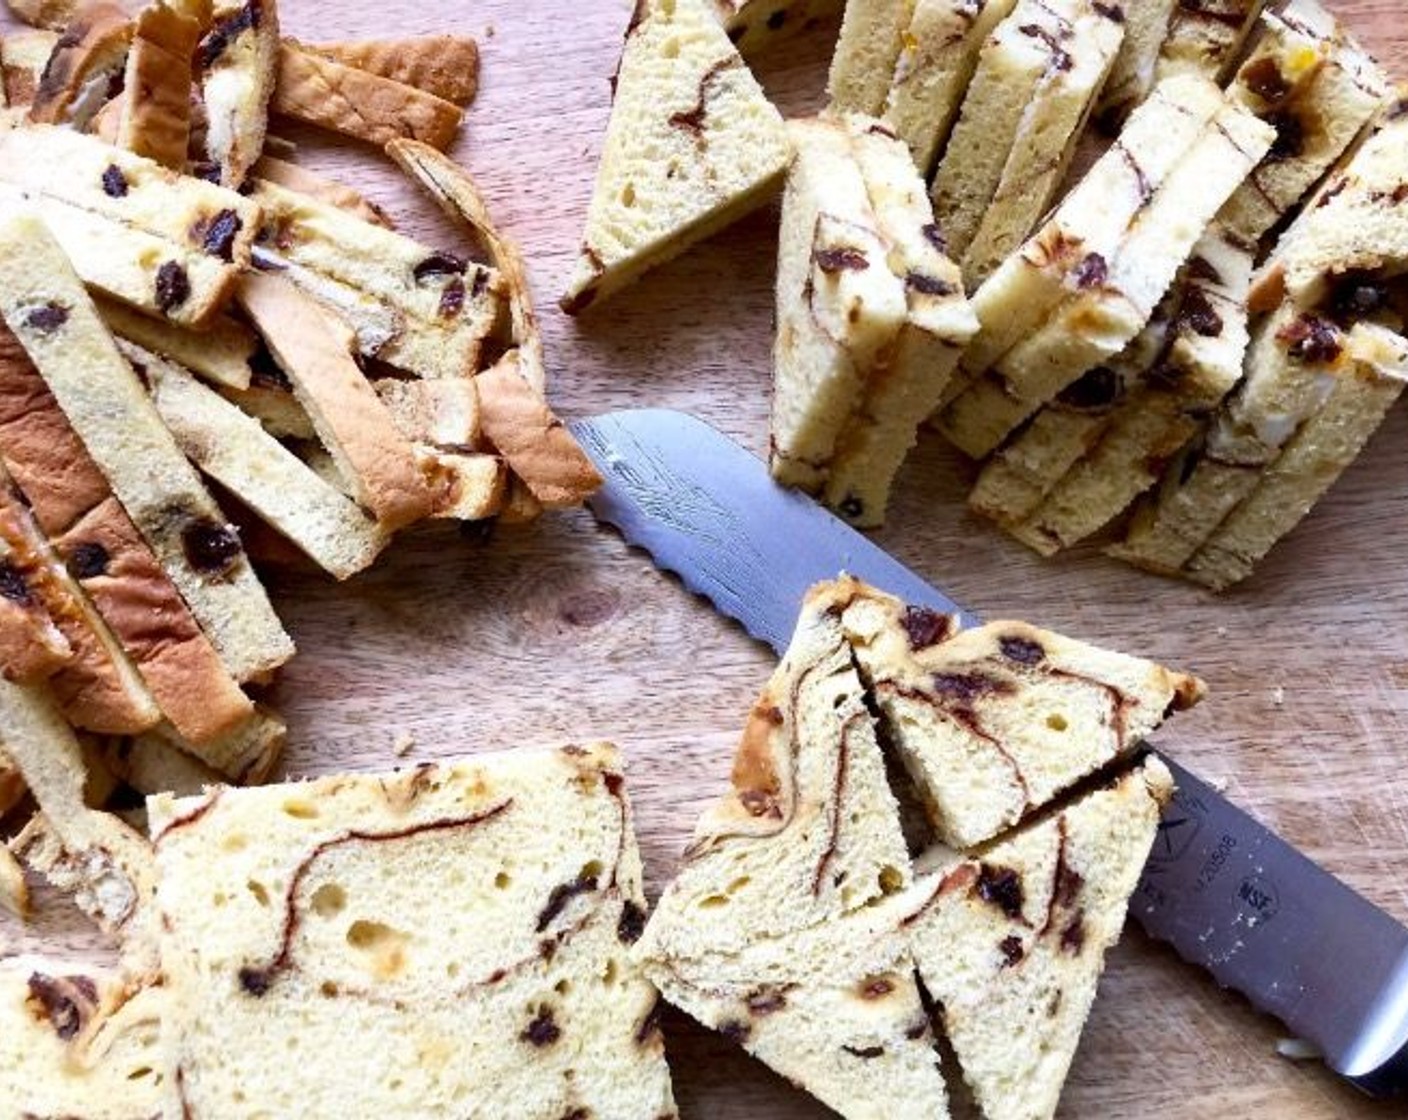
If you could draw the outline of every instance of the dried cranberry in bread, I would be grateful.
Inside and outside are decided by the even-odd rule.
[[[273,1115],[416,1117],[589,1116],[612,1120],[649,1120],[676,1115],[657,1017],[657,995],[628,955],[645,921],[641,871],[620,755],[613,747],[599,746],[480,755],[455,765],[426,765],[395,774],[345,776],[264,788],[211,790],[201,798],[148,801],[161,878],[162,956],[172,1007],[162,1026],[167,1112],[226,1120]],[[317,1039],[338,1061],[307,1064],[296,1079],[268,1075],[286,1062],[290,1034]]]

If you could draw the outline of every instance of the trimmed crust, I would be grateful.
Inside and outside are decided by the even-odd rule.
[[[599,488],[603,481],[588,457],[544,400],[519,373],[517,353],[510,350],[498,364],[476,377],[484,434],[546,509],[576,507]]]
[[[199,45],[196,58],[206,117],[205,138],[207,155],[217,170],[220,184],[238,188],[263,150],[270,101],[275,87],[279,46],[279,21],[275,0],[245,0],[241,3],[217,5],[208,32]]]
[[[46,65],[30,106],[29,118],[34,122],[56,124],[71,121],[82,129],[101,103],[95,96],[104,100],[109,81],[123,68],[134,29],[125,11],[116,5],[99,2],[79,8],[66,27]]]
[[[97,296],[95,303],[105,324],[114,335],[181,364],[211,382],[237,391],[251,387],[252,363],[260,349],[254,333],[244,324],[224,314],[214,316],[198,330],[190,329],[139,312],[122,303]]]
[[[0,72],[3,76],[3,95],[0,99],[0,104],[8,103],[10,107],[21,108],[29,105],[32,101],[45,66],[58,40],[58,35],[50,31],[30,31],[8,34],[0,38]]]
[[[299,45],[304,49],[345,65],[369,72],[380,77],[405,84],[458,106],[467,107],[475,98],[478,90],[479,54],[476,42],[468,36],[439,34],[424,37],[323,42]]]
[[[395,224],[384,210],[350,186],[315,173],[297,164],[264,154],[253,168],[253,174],[258,178],[303,194],[346,211],[363,221],[389,229],[395,229]]]
[[[128,54],[115,144],[176,170],[185,169],[190,135],[190,111],[193,55],[203,28],[198,20],[158,1],[137,14],[131,49]]]
[[[31,684],[51,676],[74,657],[71,646],[57,626],[25,573],[25,564],[19,562],[11,545],[0,534],[0,675],[19,684]],[[4,795],[0,790],[0,816],[4,811]]]
[[[469,174],[449,157],[429,146],[412,140],[397,140],[387,145],[387,152],[400,167],[426,190],[447,215],[467,226],[507,286],[511,326],[511,342],[519,351],[519,371],[541,396],[546,393],[546,373],[543,344],[532,302],[526,266],[519,248],[499,232],[490,218],[485,200]]]
[[[410,447],[351,356],[349,340],[312,299],[278,277],[254,273],[243,278],[238,298],[292,384],[294,393],[309,415],[320,438],[353,489],[354,498],[390,531],[429,515],[433,500]]]
[[[280,44],[277,83],[270,107],[272,111],[380,146],[403,136],[420,140],[442,149],[453,143],[463,115],[458,106],[413,87],[346,65],[307,50],[292,39]]]

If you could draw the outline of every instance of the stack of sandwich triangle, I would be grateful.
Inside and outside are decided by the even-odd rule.
[[[988,1120],[1051,1117],[1092,1004],[1106,951],[1114,944],[1173,783],[1158,758],[1134,759],[1140,740],[1170,713],[1198,702],[1201,682],[1137,658],[1111,653],[1018,623],[1000,622],[961,632],[953,619],[913,608],[848,578],[812,589],[784,659],[753,709],[735,759],[731,790],[700,819],[690,848],[634,950],[635,959],[668,1000],[848,1118],[947,1117],[950,1093],[963,1082]],[[883,749],[898,756],[924,806],[934,844],[912,863]],[[947,1039],[957,1063],[941,1062],[935,1032]]]

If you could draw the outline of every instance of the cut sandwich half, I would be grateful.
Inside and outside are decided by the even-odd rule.
[[[671,258],[765,202],[779,186],[790,154],[781,116],[768,100],[704,0],[640,0],[632,15],[615,84],[615,95],[578,260],[561,303],[573,315],[637,279],[643,272]]]
[[[907,607],[896,599],[850,580],[828,588],[861,672],[878,705],[892,745],[915,782],[939,840],[953,848],[968,849],[992,839],[1085,778],[1131,753],[1170,713],[1193,706],[1204,693],[1201,681],[1142,659],[1107,651],[1020,623],[1000,621],[956,634],[951,620]]]
[[[1173,782],[1165,765],[1153,757],[1137,769],[1002,838],[933,879],[928,899],[906,919],[905,929],[925,986],[936,1002],[943,1030],[982,1115],[990,1120],[1051,1120],[1095,997],[1107,952],[1119,939],[1129,902],[1155,839],[1162,809],[1173,795]]]

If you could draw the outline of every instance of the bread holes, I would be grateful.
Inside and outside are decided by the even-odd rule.
[[[246,882],[246,887],[249,892],[255,899],[261,907],[268,908],[270,904],[270,898],[269,893],[263,884],[256,880],[251,879]]]
[[[744,889],[751,881],[750,876],[743,876],[736,879],[728,885],[725,893],[731,896],[736,894]]]
[[[512,878],[506,871],[501,871],[494,877],[493,884],[496,890],[505,890],[512,884]]]
[[[567,995],[571,988],[571,984],[568,979],[564,978],[557,981],[554,985],[554,991],[561,996]]]
[[[622,205],[628,208],[634,208],[637,200],[636,192],[633,184],[628,183],[620,193],[620,200]]]
[[[290,799],[281,806],[283,813],[293,819],[310,821],[318,819],[319,811],[311,802],[301,799]]]
[[[580,880],[594,879],[599,880],[604,870],[603,864],[599,861],[593,860],[584,865],[579,875]]]
[[[897,893],[905,887],[905,876],[901,870],[892,866],[885,866],[880,872],[878,878],[880,888],[883,894],[890,895]]]
[[[311,906],[314,913],[321,918],[330,919],[341,913],[346,904],[346,894],[342,887],[335,883],[328,883],[319,887],[314,893],[311,900]]]
[[[679,41],[675,39],[671,39],[664,44],[661,49],[661,53],[664,58],[671,59],[677,58],[680,53],[680,45]]]
[[[605,985],[614,985],[618,976],[618,965],[615,959],[611,958],[607,962],[602,975],[602,980]]]
[[[698,909],[705,910],[716,909],[725,906],[730,902],[729,898],[724,895],[718,894],[714,894],[702,899],[698,904]]]
[[[1069,724],[1065,716],[1059,713],[1053,713],[1046,718],[1046,726],[1050,729],[1058,733],[1068,731]]]
[[[404,972],[406,967],[407,948],[410,938],[406,933],[379,922],[358,919],[348,927],[345,937],[347,944],[365,957],[365,966],[378,979],[390,979]]]

